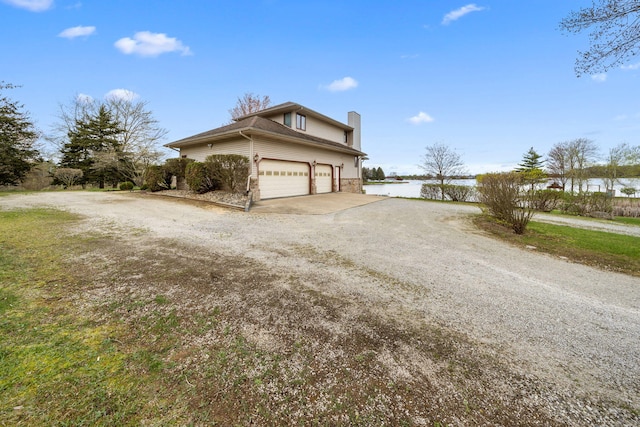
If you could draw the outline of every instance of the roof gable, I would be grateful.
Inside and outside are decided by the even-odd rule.
[[[295,112],[312,117],[340,128],[344,130],[353,130],[353,127],[322,114],[316,111],[293,102],[286,102],[281,104],[239,117],[240,118],[234,119],[238,121],[257,116],[260,117],[266,117],[289,112]]]

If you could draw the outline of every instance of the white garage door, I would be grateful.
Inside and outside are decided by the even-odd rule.
[[[259,178],[260,198],[263,199],[304,195],[308,195],[310,186],[309,165],[305,163],[291,162],[271,160],[262,160],[259,164]]]
[[[316,191],[318,194],[323,193],[327,193],[332,192],[332,166],[328,165],[316,165],[315,170],[316,187]]]

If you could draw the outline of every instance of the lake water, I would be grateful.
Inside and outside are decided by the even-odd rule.
[[[419,198],[421,187],[423,183],[437,183],[434,181],[409,180],[400,182],[364,185],[365,194],[376,195],[380,195],[396,197]],[[617,196],[625,197],[619,190],[624,187],[629,186],[638,189],[636,197],[640,195],[640,178],[622,179],[623,184],[618,183],[614,187]],[[590,179],[588,185],[588,191],[604,191],[605,187],[604,182],[600,179]],[[463,185],[476,186],[476,180],[474,179],[453,180],[451,183],[457,185]]]

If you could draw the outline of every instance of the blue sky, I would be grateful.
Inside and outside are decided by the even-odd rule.
[[[362,148],[371,158],[364,166],[381,166],[386,173],[420,173],[418,166],[428,144],[442,143],[459,152],[471,173],[512,169],[531,146],[544,155],[554,143],[584,137],[593,139],[603,152],[623,142],[639,146],[640,104],[637,87],[640,70],[634,63],[599,76],[576,77],[573,68],[578,49],[587,50],[587,35],[564,35],[558,29],[559,21],[573,9],[592,4],[588,1],[539,0],[535,1],[491,0],[474,2],[446,0],[423,1],[313,1],[117,0],[0,0],[1,80],[23,86],[8,93],[10,97],[23,103],[43,132],[49,132],[61,105],[80,95],[100,99],[109,94],[132,94],[147,102],[162,126],[169,131],[165,143],[222,125],[229,120],[228,111],[245,92],[271,96],[273,104],[294,101],[346,123],[348,110],[362,114]]]

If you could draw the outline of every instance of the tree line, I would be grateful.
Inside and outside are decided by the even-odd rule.
[[[9,83],[0,82],[0,185],[18,185],[27,181],[29,174],[39,176],[42,182],[49,184],[53,177],[53,184],[68,187],[76,185],[86,186],[130,188],[135,185],[142,187],[152,166],[159,165],[164,155],[159,145],[167,133],[154,116],[147,102],[131,96],[118,97],[112,96],[100,101],[84,96],[77,97],[67,104],[60,106],[58,120],[49,134],[45,135],[38,130],[23,105],[5,95],[6,91],[20,87]],[[239,97],[235,107],[229,111],[232,120],[244,115],[266,108],[270,105],[269,97],[246,93],[243,97]],[[41,138],[51,142],[56,150],[53,156],[59,158],[55,164],[51,159],[45,161],[42,147],[37,144]]]
[[[371,181],[378,181],[386,179],[386,175],[381,167],[376,168],[374,167],[370,168],[364,167],[362,169],[362,177],[364,182]]]
[[[55,179],[54,183],[70,186],[76,184],[84,186],[91,184],[102,188],[106,185],[115,186],[122,182],[129,182],[142,186],[145,169],[150,165],[159,161],[163,155],[157,145],[167,132],[154,117],[146,102],[132,98],[112,97],[99,101],[84,97],[77,97],[68,105],[60,106],[59,120],[50,134],[45,136],[35,126],[24,106],[6,96],[4,92],[18,86],[1,82],[0,87],[0,185],[16,185],[22,182],[35,165],[41,164],[45,161],[37,142],[43,136],[55,145],[59,160],[56,166],[52,164],[48,171]]]

